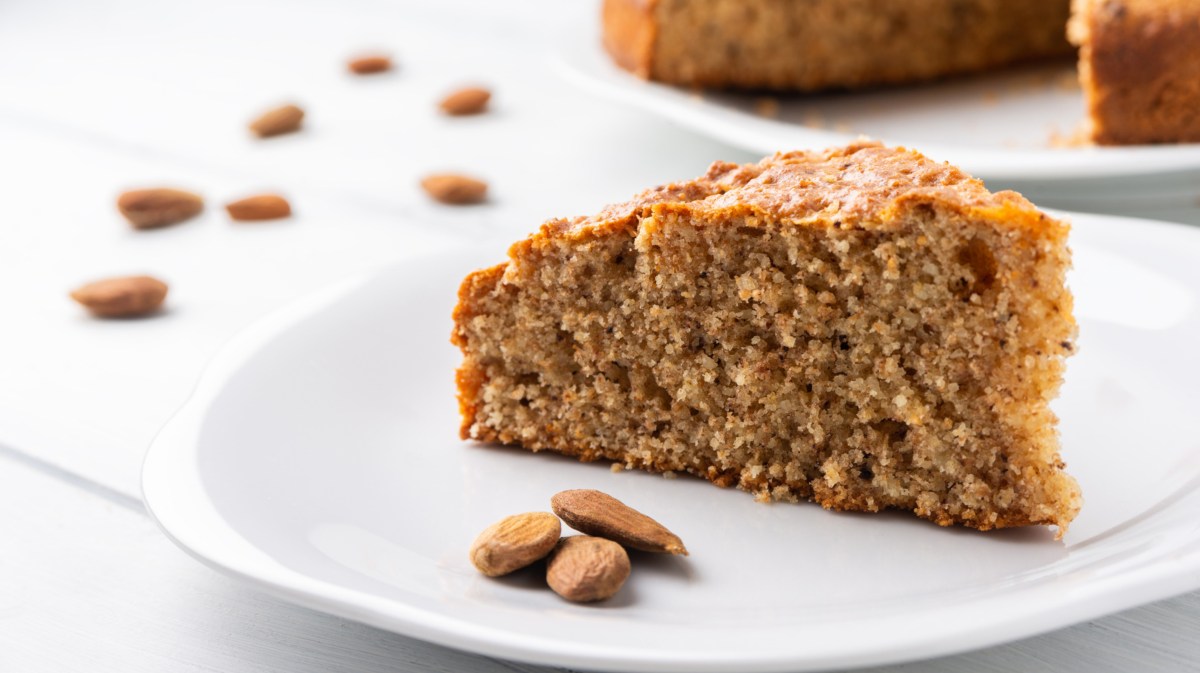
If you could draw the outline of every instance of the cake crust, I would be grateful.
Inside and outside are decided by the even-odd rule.
[[[1061,382],[1063,359],[1075,346],[1070,294],[1064,288],[1067,228],[1013,192],[992,193],[960,170],[906,150],[862,142],[822,152],[787,152],[747,166],[718,162],[697,180],[659,186],[590,217],[552,220],[509,250],[509,261],[469,275],[460,289],[452,340],[465,354],[458,380],[462,438],[560,452],[587,461],[605,460],[658,472],[685,472],[768,499],[810,499],[834,510],[908,509],[943,526],[955,523],[982,529],[1052,523],[1063,532],[1081,504],[1077,483],[1063,472],[1049,401]],[[780,245],[793,246],[791,262],[779,255]],[[738,272],[712,281],[732,264]]]

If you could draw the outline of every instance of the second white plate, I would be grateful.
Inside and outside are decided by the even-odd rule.
[[[1086,504],[1062,544],[1045,528],[988,533],[936,526],[903,514],[837,514],[809,504],[760,504],[747,494],[684,477],[671,479],[459,440],[452,373],[460,357],[448,341],[451,310],[460,278],[472,268],[501,260],[501,249],[477,250],[414,261],[349,281],[272,316],[228,346],[207,371],[192,399],[158,436],[147,454],[143,477],[145,501],[165,532],[197,558],[258,588],[307,606],[450,646],[507,658],[578,668],[657,671],[794,671],[890,662],[940,655],[1023,637],[1200,587],[1200,455],[1194,425],[1200,375],[1200,232],[1181,226],[1071,214],[1077,268],[1071,277],[1081,324],[1080,353],[1071,359],[1063,395],[1057,402],[1066,462],[1082,486]],[[545,509],[556,490],[591,487],[605,490],[662,520],[683,537],[692,553],[689,558],[636,556],[631,581],[612,602],[575,606],[556,597],[533,570],[499,582],[480,576],[467,561],[467,546],[482,528],[506,514]]]
[[[946,160],[979,177],[1009,183],[1042,180],[1073,180],[1200,171],[1200,144],[1111,147],[1054,147],[1054,139],[1070,136],[1084,119],[1084,107],[1073,64],[1068,63],[1029,67],[923,85],[854,92],[770,97],[736,92],[695,91],[642,80],[616,66],[602,49],[598,35],[588,35],[563,44],[557,56],[558,69],[570,80],[601,95],[630,103],[743,149],[763,154],[795,149],[810,149],[845,144],[862,135],[912,147],[940,160]],[[1155,180],[1146,185],[1157,191],[1196,191],[1197,175],[1183,179]],[[764,104],[774,109],[763,115]]]

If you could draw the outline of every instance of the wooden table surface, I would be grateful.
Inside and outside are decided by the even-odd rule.
[[[494,241],[499,250],[550,216],[584,213],[653,184],[700,174],[712,160],[748,161],[756,157],[571,88],[553,72],[553,50],[596,14],[593,2],[445,0],[439,2],[224,0],[205,2],[11,0],[0,5],[0,302],[0,591],[0,671],[225,671],[439,671],[472,672],[549,670],[457,652],[283,603],[214,573],[172,545],[153,525],[140,503],[139,464],[148,441],[188,394],[205,362],[222,343],[267,311],[359,270],[471,241]],[[1200,592],[1037,637],[964,655],[879,669],[891,671],[1200,671]],[[149,321],[90,321],[66,297],[67,290],[97,276],[146,272],[171,283],[170,311]],[[116,194],[130,187],[160,184],[196,189],[208,198],[208,211],[194,222],[161,231],[132,233],[112,208]],[[453,210],[429,204],[415,185],[422,174],[443,169],[476,173],[491,183],[495,199],[486,207]],[[284,223],[230,225],[219,204],[267,188],[289,196],[298,214]],[[255,112],[291,100],[310,111],[304,133],[260,144],[243,127]],[[446,120],[432,111],[441,93],[470,82],[495,89],[494,113],[479,118]],[[345,75],[345,58],[372,47],[391,51],[400,67],[393,73],[363,80]],[[1174,216],[1200,222],[1194,212]]]

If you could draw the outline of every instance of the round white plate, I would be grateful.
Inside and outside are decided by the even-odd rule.
[[[601,48],[599,37],[590,35],[561,45],[555,63],[569,80],[600,95],[624,101],[742,149],[766,155],[785,150],[821,148],[845,144],[862,135],[916,148],[932,157],[950,162],[978,177],[1012,183],[1040,180],[1069,180],[1200,171],[1200,144],[1111,147],[1055,147],[1055,140],[1070,136],[1084,120],[1084,106],[1073,63],[1041,65],[929,84],[857,92],[782,96],[686,89],[645,81],[616,66]],[[1166,180],[1172,191],[1196,190],[1197,176]],[[765,102],[776,110],[767,115],[760,111]]]
[[[686,477],[671,479],[459,440],[452,373],[460,357],[447,340],[458,281],[471,269],[502,260],[502,250],[473,250],[411,262],[345,282],[262,321],[224,349],[205,373],[193,397],[153,442],[143,467],[144,496],[166,534],[200,560],[266,591],[307,606],[450,646],[511,659],[590,669],[666,671],[796,671],[931,657],[1019,638],[1200,587],[1200,441],[1195,430],[1200,374],[1200,232],[1176,225],[1071,214],[1077,265],[1072,280],[1082,332],[1057,409],[1062,416],[1063,454],[1085,495],[1085,506],[1063,543],[1042,527],[984,533],[936,526],[901,513],[869,515],[831,513],[811,504],[760,504],[747,494]],[[636,555],[631,581],[614,600],[598,605],[569,605],[550,592],[533,570],[502,581],[482,577],[467,562],[467,548],[480,529],[506,514],[548,509],[550,495],[563,488],[600,488],[658,518],[682,536],[693,555],[685,558]]]

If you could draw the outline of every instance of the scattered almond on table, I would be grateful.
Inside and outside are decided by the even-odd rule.
[[[391,58],[389,56],[381,54],[367,54],[352,59],[346,64],[350,72],[357,75],[365,75],[382,73],[391,70],[393,66]]]
[[[453,116],[459,116],[480,114],[486,111],[491,94],[488,89],[477,87],[466,87],[452,92],[441,101],[439,106],[443,113]]]
[[[560,538],[561,522],[552,513],[534,512],[509,516],[484,530],[472,544],[469,554],[472,564],[483,574],[493,577],[504,575],[546,558],[546,580],[551,589],[565,599],[576,602],[604,601],[617,593],[631,573],[631,563],[625,548],[687,555],[681,539],[654,520],[609,495],[596,490],[579,489],[560,492],[551,499],[553,511],[573,528],[585,534]]]
[[[228,203],[225,207],[232,220],[239,221],[259,221],[285,218],[291,215],[291,207],[288,201],[281,196],[274,194],[262,194],[241,199]]]
[[[158,228],[178,223],[193,217],[201,212],[204,204],[201,196],[191,192],[170,188],[153,188],[127,191],[119,195],[116,207],[135,229],[141,230]]]
[[[256,135],[261,138],[265,138],[298,131],[301,127],[305,114],[301,108],[292,104],[287,104],[267,111],[250,123],[249,128]]]
[[[129,276],[109,278],[85,284],[70,293],[70,297],[90,311],[94,316],[106,318],[124,318],[144,316],[158,311],[164,302],[168,289],[167,285],[158,279],[148,276]]]
[[[421,181],[422,188],[435,200],[445,204],[456,205],[465,205],[481,203],[486,200],[488,188],[487,183],[478,179],[460,174],[434,174],[426,177]]]

